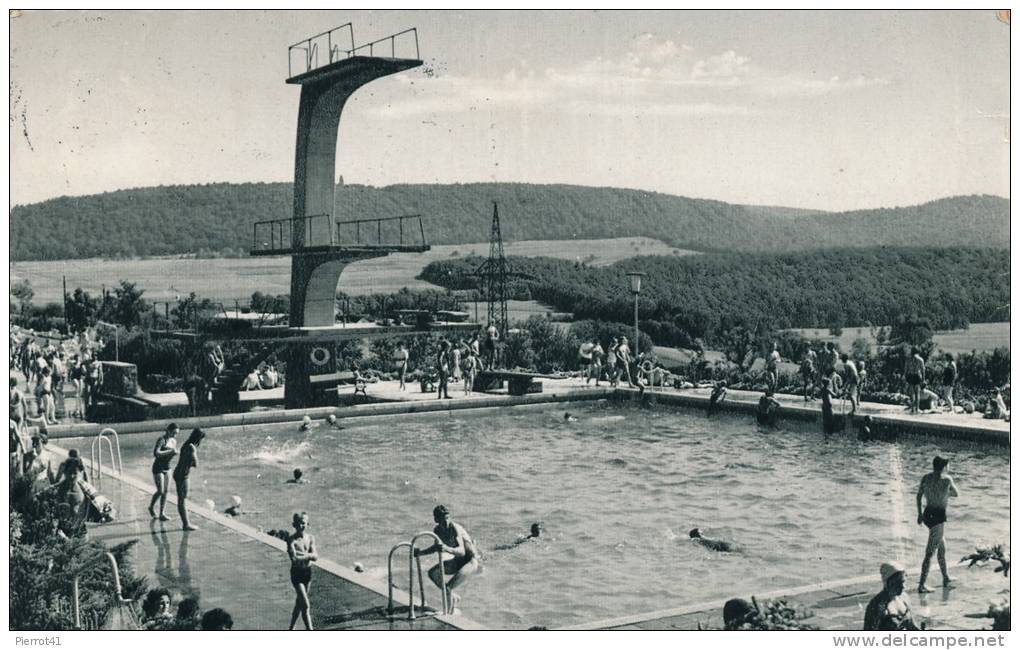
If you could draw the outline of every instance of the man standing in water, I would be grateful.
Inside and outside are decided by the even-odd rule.
[[[948,463],[946,459],[936,456],[933,460],[933,472],[925,475],[921,480],[916,497],[918,515],[917,520],[918,525],[924,524],[930,529],[919,580],[918,593],[931,593],[933,590],[925,585],[932,555],[937,553],[937,559],[942,575],[944,588],[951,588],[952,581],[948,574],[945,554],[944,527],[947,517],[946,512],[949,498],[960,496],[952,476],[943,473]],[[922,511],[922,500],[927,501]]]
[[[455,610],[461,598],[452,591],[460,585],[471,575],[479,570],[479,562],[475,545],[466,530],[459,524],[452,521],[449,510],[443,505],[437,505],[433,512],[436,525],[433,531],[442,542],[425,549],[414,549],[415,556],[426,555],[440,551],[452,555],[452,559],[445,561],[441,570],[439,563],[429,570],[428,574],[433,583],[442,590],[443,586],[441,571],[445,571],[445,576],[451,576],[446,584],[451,600],[451,609]]]

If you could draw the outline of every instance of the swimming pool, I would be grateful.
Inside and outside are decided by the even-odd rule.
[[[951,506],[947,533],[950,561],[966,553],[974,543],[1009,541],[1008,449],[949,442],[908,439],[899,444],[863,443],[846,436],[826,440],[810,425],[783,423],[779,429],[763,432],[747,417],[721,415],[709,420],[700,411],[610,403],[591,403],[550,408],[515,408],[475,414],[465,410],[448,415],[385,417],[337,430],[320,426],[302,434],[296,423],[254,431],[212,430],[202,445],[192,487],[195,500],[213,499],[221,512],[234,493],[244,497],[245,522],[265,529],[288,528],[291,512],[307,509],[322,555],[349,566],[358,561],[383,580],[388,549],[418,531],[432,529],[431,508],[443,502],[484,551],[484,570],[462,587],[464,614],[495,629],[566,625],[877,572],[878,563],[894,557],[905,562],[915,579],[927,530],[915,524],[914,491],[936,452],[946,456],[963,495]],[[126,472],[147,479],[155,435],[122,437]],[[743,547],[742,553],[717,554],[687,541],[687,531],[697,525],[709,536],[731,539]],[[526,532],[533,520],[545,524],[543,539],[505,551],[493,550]],[[285,485],[294,467],[302,467],[309,484]],[[563,422],[565,407],[578,417],[578,422]],[[437,592],[430,588],[430,602],[438,602]]]

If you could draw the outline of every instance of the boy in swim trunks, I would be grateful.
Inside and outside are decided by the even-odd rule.
[[[925,585],[932,555],[937,553],[938,562],[943,578],[943,588],[951,588],[951,579],[948,574],[946,560],[946,551],[944,537],[944,525],[947,519],[946,512],[949,498],[960,496],[952,476],[943,473],[948,463],[946,459],[936,456],[933,460],[933,471],[922,478],[916,497],[918,515],[917,520],[918,525],[925,524],[929,529],[929,535],[921,568],[918,590],[919,593],[931,593],[933,590]],[[922,500],[927,501],[922,511]]]
[[[910,351],[911,356],[906,361],[904,365],[904,373],[908,388],[911,401],[910,406],[910,414],[918,414],[920,406],[921,388],[924,382],[925,366],[923,358],[920,355],[918,348],[912,347]]]
[[[452,591],[460,585],[471,575],[477,572],[479,568],[478,554],[472,539],[461,525],[452,521],[449,510],[443,505],[437,505],[433,512],[436,525],[433,531],[442,542],[425,549],[414,549],[415,556],[431,554],[440,550],[444,553],[452,555],[452,559],[444,561],[442,569],[447,577],[452,576],[445,585],[451,597],[451,610],[455,610],[461,598]],[[439,563],[427,572],[431,580],[442,590],[443,586],[441,569]]]
[[[299,615],[308,630],[313,630],[310,609],[309,590],[311,578],[311,563],[318,560],[314,537],[306,532],[308,527],[309,519],[307,512],[293,514],[293,526],[295,531],[288,540],[287,549],[291,561],[290,578],[296,593],[296,599],[291,618],[289,629],[293,630]]]

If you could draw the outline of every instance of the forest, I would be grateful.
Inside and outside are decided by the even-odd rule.
[[[629,189],[507,183],[444,185],[336,186],[334,213],[337,221],[422,214],[427,240],[434,244],[457,244],[489,241],[493,201],[499,205],[505,240],[559,240],[643,236],[659,239],[674,247],[706,251],[776,252],[850,246],[1009,247],[1009,201],[993,196],[949,197],[918,206],[835,213],[776,207],[739,205]],[[91,258],[123,258],[167,255],[244,256],[252,245],[252,224],[257,221],[292,217],[292,186],[288,183],[215,184],[138,188],[80,197],[63,197],[10,209],[11,259],[15,261]]]
[[[642,328],[658,344],[692,347],[697,338],[710,345],[719,342],[733,327],[778,329],[801,327],[846,327],[890,324],[907,315],[928,319],[936,330],[963,327],[972,322],[1009,321],[1009,254],[1007,250],[968,248],[889,248],[830,249],[789,254],[733,253],[681,257],[646,256],[628,259],[607,267],[590,267],[586,264],[547,258],[508,258],[516,277],[509,283],[513,298],[538,300],[581,319],[632,322],[634,300],[626,273],[631,270],[646,273],[638,301]],[[430,263],[420,278],[450,289],[473,289],[479,285],[475,272],[483,258],[467,257]]]

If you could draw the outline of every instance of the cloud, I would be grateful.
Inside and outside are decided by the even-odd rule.
[[[754,113],[755,96],[808,97],[890,84],[887,79],[860,75],[846,79],[837,76],[817,77],[771,70],[734,49],[713,53],[700,53],[692,46],[645,32],[634,38],[625,53],[615,58],[599,57],[570,66],[552,67],[539,71],[522,62],[498,79],[429,74],[425,79],[414,73],[398,74],[399,82],[414,89],[410,98],[405,92],[391,103],[371,110],[375,116],[397,119],[430,114],[438,115],[478,110],[500,109],[569,111],[575,113],[623,116],[639,114],[681,117],[709,115],[741,115]]]

